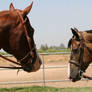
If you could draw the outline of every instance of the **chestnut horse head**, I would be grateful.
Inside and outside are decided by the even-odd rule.
[[[71,29],[73,34],[72,38],[69,40],[68,47],[71,48],[71,53],[69,63],[69,69],[68,67],[69,71],[69,78],[74,82],[80,80],[82,78],[83,74],[89,65],[92,61],[92,30],[84,31],[82,32],[81,30],[79,33],[78,29],[74,28],[75,29]]]
[[[1,48],[3,49],[7,52],[13,55],[21,65],[23,68],[23,70],[29,72],[36,71],[40,68],[41,62],[41,60],[36,50],[35,44],[33,36],[34,36],[34,30],[30,23],[30,22],[27,16],[31,9],[33,4],[33,1],[28,7],[23,10],[15,9],[12,3],[10,5],[10,9],[5,11],[1,11],[0,14],[0,50]],[[28,40],[26,34],[25,35],[25,30],[24,26],[25,24],[26,29],[26,30],[28,34],[28,36],[30,40]],[[24,21],[24,24],[20,22],[22,21],[21,20],[20,17],[21,16]],[[19,15],[20,14],[20,16]]]

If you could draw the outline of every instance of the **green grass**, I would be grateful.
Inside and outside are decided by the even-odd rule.
[[[9,53],[5,52],[0,52],[1,55],[7,55]]]
[[[44,51],[41,49],[38,50],[39,53],[43,53],[54,52],[70,52],[70,49],[63,49],[59,50],[53,49],[48,49]]]
[[[0,92],[92,92],[92,87],[76,88],[59,88],[49,87],[45,87],[33,86],[35,87],[31,87],[17,88],[13,88],[9,89],[3,88],[0,89]]]
[[[52,53],[57,52],[70,52],[70,49],[63,49],[59,50],[53,49],[48,49],[44,51],[45,50],[40,49],[36,50],[40,53],[45,53],[54,52]],[[0,52],[1,55],[7,55],[9,53],[5,52]]]

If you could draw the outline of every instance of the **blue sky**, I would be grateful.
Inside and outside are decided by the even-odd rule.
[[[29,14],[28,16],[30,20],[31,25],[34,27],[35,31],[34,38],[37,45],[37,48],[39,48],[41,44],[48,44],[48,46],[54,45],[58,46],[62,43],[64,43],[66,47],[69,39],[72,35],[70,29],[72,27],[76,27],[80,30],[85,30],[92,29],[92,0],[33,0],[34,4],[32,10]],[[32,1],[32,0],[5,0],[1,0],[0,5],[0,10],[2,10],[9,9],[9,5],[12,1],[15,7],[16,8],[23,9],[29,5]]]

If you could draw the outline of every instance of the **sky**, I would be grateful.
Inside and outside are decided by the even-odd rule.
[[[41,44],[48,44],[46,45],[51,46],[53,45],[58,46],[62,43],[67,47],[68,40],[72,37],[72,34],[70,28],[74,28],[75,27],[79,29],[80,31],[84,31],[87,30],[92,29],[92,0],[2,0],[0,2],[0,11],[9,9],[9,6],[11,2],[14,4],[15,8],[19,9],[23,9],[30,5],[32,1],[34,2],[31,12],[28,15],[30,22],[32,26],[35,30],[34,37],[35,42],[37,46],[37,48],[40,48]]]

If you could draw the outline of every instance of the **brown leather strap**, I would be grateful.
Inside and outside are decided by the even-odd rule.
[[[12,66],[14,67],[10,66],[12,67],[6,66],[0,66],[0,68],[4,68],[13,69],[23,69],[22,67],[18,67],[14,66],[16,67]]]
[[[25,24],[26,20],[24,21],[23,17],[22,17],[20,12],[19,11],[18,9],[17,12],[17,13],[20,19],[21,24],[25,27],[24,28],[25,33],[28,43],[30,50],[30,52],[33,58],[34,56],[32,52],[33,48],[32,50],[31,43],[30,45],[31,40],[28,34]]]
[[[21,65],[21,64],[14,61],[5,57],[4,55],[3,57],[0,53],[0,57],[12,63],[19,65]]]

